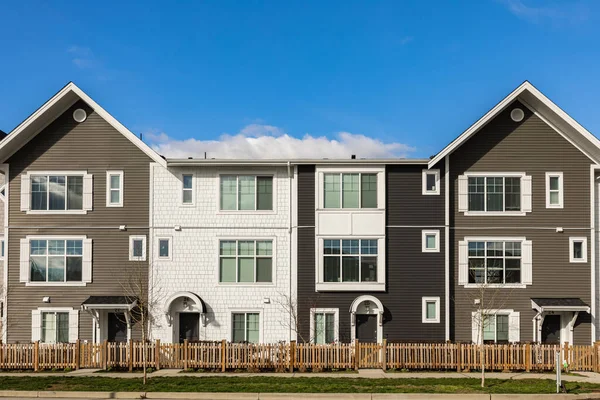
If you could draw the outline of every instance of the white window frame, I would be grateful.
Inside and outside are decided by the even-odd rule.
[[[29,208],[26,210],[26,214],[44,214],[48,215],[55,214],[72,214],[76,215],[81,214],[86,214],[91,208],[86,208],[85,196],[86,198],[85,184],[86,176],[92,176],[85,170],[81,170],[79,171],[28,171],[26,174],[29,180],[28,197],[29,195]],[[33,210],[31,206],[32,198],[32,193],[31,188],[33,176],[81,176],[83,180],[82,209],[80,210],[71,210],[67,209],[63,210]],[[67,203],[67,199],[65,199],[65,208]],[[48,189],[48,197],[50,192]]]
[[[276,270],[277,272],[277,264],[276,237],[241,237],[238,236],[234,237],[217,237],[216,240],[216,280],[217,286],[253,287],[262,286],[275,286],[277,281]],[[237,264],[238,255],[237,254],[237,241],[272,241],[272,272],[271,270],[272,278],[272,282],[256,282],[256,253],[254,256],[255,263],[254,268],[254,278],[255,282],[237,282],[238,277]],[[221,241],[236,241],[236,282],[221,282],[220,278],[220,261],[221,263],[220,244]]]
[[[251,313],[259,315],[259,339],[258,343],[264,343],[264,336],[263,338],[264,331],[264,326],[263,309],[259,309],[257,308],[253,309],[243,308],[231,308],[229,311],[229,318],[228,341],[233,344],[233,314],[239,314],[243,313],[247,314]]]
[[[124,201],[124,172],[122,171],[110,170],[112,171],[106,171],[106,207],[123,207]],[[111,188],[111,176],[119,176],[119,188],[115,189]],[[115,203],[111,203],[111,191],[118,190],[119,192],[119,202]]]
[[[339,308],[310,308],[310,342],[315,344],[315,314],[334,314],[334,343],[339,341]]]
[[[73,343],[77,340],[79,332],[79,310],[69,307],[39,307],[36,309],[32,310],[32,318],[39,318],[37,322],[32,321],[32,330],[31,332],[32,340],[39,340],[41,344],[43,313],[67,313],[69,316],[69,330],[68,335],[69,339],[67,343]]]
[[[487,183],[484,183],[484,211],[472,211],[467,209],[464,213],[465,216],[473,216],[477,215],[484,216],[525,216],[528,211],[523,211],[523,179],[528,175],[523,172],[495,172],[491,173],[485,172],[469,172],[464,174],[467,179],[467,208],[468,206],[468,178],[475,177],[485,177],[483,178],[491,177],[495,178],[499,177],[508,178],[520,178],[520,211],[487,211],[487,201],[486,197],[487,189]],[[503,207],[505,203],[503,199]]]
[[[180,174],[181,180],[180,189],[180,202],[181,206],[188,207],[195,206],[196,201],[196,175],[192,172],[184,172]],[[192,176],[192,188],[184,188],[184,176]],[[184,203],[184,191],[191,191],[192,195],[192,201],[189,203]]]
[[[516,312],[512,309],[487,309],[482,311],[484,315],[504,315],[508,316],[508,343],[516,343],[520,341],[520,312]],[[473,340],[472,341],[477,344],[483,344],[483,337],[479,337],[479,324],[484,322],[479,320],[479,311],[471,311],[471,328],[473,333],[475,328],[475,324],[477,324],[478,333],[477,336],[477,341]],[[518,318],[518,326],[514,327],[514,317]],[[497,343],[497,330],[495,330],[495,337],[494,342]],[[515,335],[515,331],[518,337],[514,337]],[[511,336],[513,336],[513,340],[511,340]]]
[[[156,258],[160,260],[172,260],[172,247],[173,249],[172,242],[172,237],[170,236],[158,236],[156,240]],[[160,253],[160,242],[165,240],[169,241],[168,242],[168,256],[161,256]]]
[[[546,172],[545,176],[546,194],[546,208],[556,208],[560,209],[564,208],[564,187],[563,172]],[[552,190],[552,192],[558,192],[559,204],[551,204],[550,199],[550,195],[551,191],[550,186],[550,179],[553,177],[557,177],[559,186],[558,185],[558,190]]]
[[[317,208],[316,212],[329,213],[372,213],[376,211],[381,211],[385,210],[386,193],[385,176],[385,167],[366,166],[360,167],[349,167],[317,166],[316,170],[315,191],[315,196]],[[377,208],[324,208],[324,174],[352,174],[354,173],[363,174],[377,174]],[[341,196],[343,195],[343,190],[340,190]],[[359,185],[362,183],[359,178]],[[360,192],[360,186],[359,187],[359,194]],[[359,196],[360,203],[360,195]]]
[[[439,253],[440,251],[440,231],[438,230],[423,230],[422,233],[422,252],[427,253]],[[428,248],[427,245],[427,236],[431,236],[432,235],[436,236],[435,237],[435,247],[433,248]]]
[[[322,291],[385,291],[385,257],[386,253],[385,248],[385,237],[372,237],[364,236],[320,236],[316,238],[318,250],[315,252],[317,257],[316,264],[316,278],[315,283],[317,292]],[[378,251],[377,258],[377,282],[324,282],[324,240],[347,240],[359,240],[363,239],[370,240],[377,240]]]
[[[267,214],[275,214],[277,206],[277,177],[275,172],[269,171],[266,172],[249,170],[245,172],[243,171],[222,172],[217,175],[217,214],[250,214],[254,215]],[[253,176],[255,179],[255,206],[254,210],[239,210],[239,176]],[[221,180],[223,176],[236,176],[236,210],[225,210],[221,209]],[[257,177],[272,177],[272,210],[257,210],[258,194],[256,180]]]
[[[422,323],[440,323],[440,297],[430,296],[422,297]],[[435,307],[436,313],[435,318],[427,318],[427,303],[432,303],[430,302],[435,302]]]
[[[381,207],[379,207],[379,181],[381,178],[377,172],[357,171],[348,171],[344,172],[324,172],[323,177],[322,191],[323,205],[323,210],[376,210]],[[325,190],[325,181],[324,179],[325,175],[339,175],[340,181],[340,207],[336,208],[327,208],[324,206]],[[359,175],[358,182],[358,202],[359,206],[357,208],[347,207],[343,207],[343,175],[355,175]],[[362,175],[375,175],[377,180],[377,203],[376,207],[372,208],[364,208],[362,205]]]
[[[60,282],[38,281],[31,281],[31,277],[30,266],[29,267],[28,277],[25,282],[27,286],[58,286],[62,287],[71,286],[87,286],[87,283],[92,283],[85,280],[86,256],[87,249],[86,248],[86,243],[87,235],[78,236],[28,236],[24,237],[30,249],[32,239],[33,240],[44,240],[48,241],[53,240],[82,240],[82,281],[73,281],[69,282],[65,281]],[[27,262],[30,264],[31,254],[29,250],[29,254]]]
[[[4,260],[5,259],[6,245],[6,241],[3,236],[1,237],[0,238],[0,260]]]
[[[146,261],[147,256],[146,251],[146,236],[144,235],[131,235],[133,236],[129,236],[129,261]],[[134,248],[133,243],[137,240],[142,240],[142,255],[141,257],[137,257],[133,255]]]
[[[424,169],[422,172],[422,195],[440,195],[440,169]],[[427,190],[427,175],[435,175],[435,190]]]
[[[587,237],[569,237],[569,259],[570,263],[587,263]],[[574,258],[574,243],[582,243],[582,258]]]

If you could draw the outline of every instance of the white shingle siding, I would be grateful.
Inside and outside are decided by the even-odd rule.
[[[153,165],[153,176],[152,253],[152,283],[157,301],[157,325],[153,330],[154,338],[169,342],[179,340],[173,335],[178,331],[169,326],[162,310],[167,299],[176,292],[188,291],[197,295],[204,301],[207,311],[207,323],[205,327],[200,324],[200,340],[229,340],[231,333],[231,311],[236,310],[260,311],[261,338],[264,343],[290,339],[289,315],[281,305],[290,291],[289,238],[289,184],[286,168],[252,169],[243,173],[265,173],[274,175],[274,213],[219,213],[218,206],[219,173],[240,173],[243,169],[206,167],[194,168],[165,168]],[[227,238],[274,238],[273,285],[220,285],[218,281],[218,241],[220,237]],[[181,174],[194,174],[194,206],[182,205],[181,196]],[[172,237],[172,260],[159,260],[157,243],[158,237]],[[181,232],[174,229],[176,225],[181,225]]]

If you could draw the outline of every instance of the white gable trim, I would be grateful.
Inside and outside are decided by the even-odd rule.
[[[551,111],[564,121],[578,133],[590,142],[600,154],[600,141],[538,90],[529,82],[525,81],[471,126],[428,162],[428,167],[432,168],[445,157],[453,152],[477,132],[506,107],[526,91],[538,100]],[[538,111],[529,103],[524,99],[518,98],[522,103],[562,136],[596,163],[600,162],[600,157],[593,157],[590,152],[584,150],[579,146],[575,145],[572,140],[563,132],[548,121],[548,118],[543,118]]]
[[[5,139],[0,142],[0,151],[18,138],[23,131],[28,127],[38,118],[49,110],[62,99],[71,92],[85,102],[101,117],[153,160],[161,165],[166,167],[166,160],[164,159],[118,121],[71,81],[55,95],[32,114],[24,121],[12,131],[9,134]],[[51,123],[59,116],[76,102],[76,100],[68,102],[67,106],[60,109],[52,119],[45,125],[35,133],[34,137]],[[3,157],[4,160],[11,156],[14,152]],[[24,142],[19,148],[25,144]]]

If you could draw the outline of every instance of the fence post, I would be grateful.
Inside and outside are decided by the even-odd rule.
[[[359,361],[360,353],[359,344],[359,340],[357,339],[355,339],[354,345],[354,355],[355,359],[354,360],[355,366],[355,370],[358,370],[359,368]]]
[[[600,367],[598,365],[599,360],[598,353],[599,347],[599,343],[597,340],[593,345],[593,370],[594,372],[598,372],[600,371]]]
[[[531,343],[529,342],[527,342],[525,348],[525,364],[526,372],[530,372],[531,370],[532,357],[531,350]]]
[[[77,370],[80,368],[80,341],[78,338],[75,343],[75,354],[74,369]]]
[[[156,339],[155,344],[155,366],[156,370],[160,370],[160,339]]]
[[[224,372],[226,371],[226,350],[227,343],[225,339],[223,339],[221,345],[221,371]]]
[[[35,341],[37,342],[34,342],[34,351],[33,358],[34,356],[33,363],[34,370],[36,373],[39,369],[39,341]]]
[[[293,373],[294,369],[296,352],[296,341],[292,340],[290,343],[289,349],[290,353],[289,358],[289,372]]]
[[[108,341],[106,340],[104,340],[102,344],[102,351],[103,365],[103,369],[106,370],[108,365],[108,353],[109,355],[108,348]]]
[[[457,347],[456,345],[457,351],[457,355],[456,359],[457,367],[457,372],[459,372],[459,374],[462,370],[462,344],[461,342],[457,342]]]
[[[383,339],[382,344],[381,354],[381,358],[382,370],[384,370],[384,372],[387,368],[387,339]]]
[[[132,372],[133,370],[133,355],[134,349],[133,344],[133,340],[130,339],[128,344],[129,349],[128,356],[128,364],[129,372]]]
[[[185,339],[183,345],[183,364],[184,370],[187,370],[188,368],[188,339]]]
[[[570,365],[569,350],[569,343],[568,341],[564,343],[564,353],[563,364],[563,366],[565,361],[568,365]]]

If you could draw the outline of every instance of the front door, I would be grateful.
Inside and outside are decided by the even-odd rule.
[[[199,323],[200,313],[179,313],[179,342],[182,343],[187,339],[189,341],[199,341]]]
[[[561,342],[560,334],[561,328],[561,319],[560,315],[547,315],[544,319],[542,326],[542,343],[547,344],[560,344]]]
[[[377,315],[366,315],[356,314],[356,338],[361,342],[377,342]]]
[[[127,325],[124,313],[108,313],[107,341],[112,342],[127,342]]]

